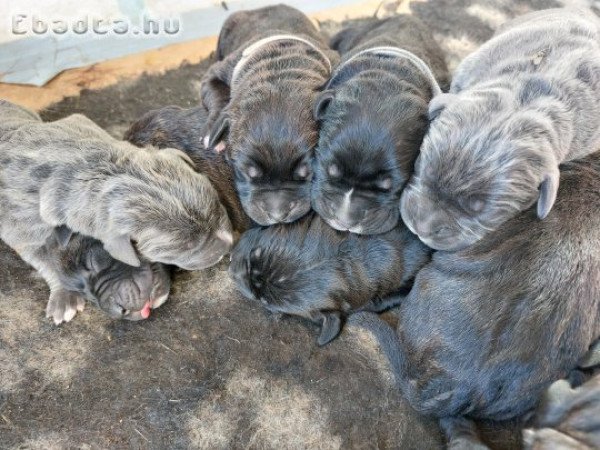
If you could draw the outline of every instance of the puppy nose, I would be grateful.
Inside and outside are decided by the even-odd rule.
[[[280,222],[286,219],[289,213],[289,211],[284,211],[281,210],[277,211],[269,212],[268,215],[271,220],[278,222]]]
[[[277,203],[272,205],[268,205],[269,209],[267,209],[267,214],[271,220],[278,221],[276,222],[281,222],[287,219],[294,208],[297,206],[298,202],[296,201],[292,201],[287,204]]]

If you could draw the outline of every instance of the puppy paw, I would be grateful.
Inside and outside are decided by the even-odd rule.
[[[83,298],[71,292],[60,289],[51,293],[46,309],[46,317],[51,318],[57,326],[63,322],[68,322],[72,320],[78,312],[82,312],[84,310],[85,302]]]

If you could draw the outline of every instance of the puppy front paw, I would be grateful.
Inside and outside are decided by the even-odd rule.
[[[46,317],[51,318],[57,326],[63,322],[68,322],[74,318],[77,313],[84,310],[85,302],[78,294],[61,289],[51,292],[51,294],[46,309]]]

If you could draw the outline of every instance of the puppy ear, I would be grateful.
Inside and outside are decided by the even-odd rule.
[[[456,98],[456,94],[442,93],[432,98],[429,104],[428,115],[430,121],[434,120],[440,115],[443,110],[452,100]]]
[[[321,327],[320,334],[317,340],[318,346],[323,346],[329,343],[337,337],[341,331],[342,325],[342,319],[340,311],[320,311],[311,315],[314,321],[321,321]]]
[[[325,113],[328,107],[335,96],[333,90],[328,90],[321,93],[317,99],[313,111],[313,115],[315,119],[319,121],[323,119]]]
[[[66,248],[73,234],[74,234],[72,230],[65,225],[61,225],[54,228],[54,235],[56,240],[62,249]]]
[[[104,241],[104,248],[112,257],[130,266],[139,267],[141,263],[138,257],[129,237],[125,235],[121,235],[109,240]]]
[[[588,352],[579,363],[578,367],[584,369],[589,369],[600,365],[600,340],[591,346]]]
[[[540,192],[537,205],[537,214],[540,219],[544,219],[548,214],[554,205],[557,195],[559,184],[560,173],[557,167],[545,176],[539,188],[539,192]]]
[[[226,113],[221,113],[217,119],[215,123],[211,128],[208,141],[208,148],[214,148],[217,152],[221,152],[225,149],[225,145],[221,141],[226,139],[230,129],[230,119]]]

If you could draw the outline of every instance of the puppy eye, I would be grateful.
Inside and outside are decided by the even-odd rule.
[[[327,170],[328,174],[332,177],[339,177],[341,174],[341,172],[339,168],[336,164],[330,164]]]
[[[253,166],[249,166],[247,169],[247,174],[249,178],[253,179],[258,178],[261,174],[261,172],[257,167]]]
[[[309,169],[307,164],[303,163],[296,169],[296,174],[299,178],[304,179],[305,179],[308,177],[309,173]]]
[[[462,202],[463,206],[470,210],[470,211],[475,212],[477,213],[482,211],[485,205],[484,201],[481,197],[473,195],[467,198]]]
[[[379,180],[376,183],[377,187],[380,189],[388,191],[389,190],[392,188],[392,179],[390,178],[387,178]]]

